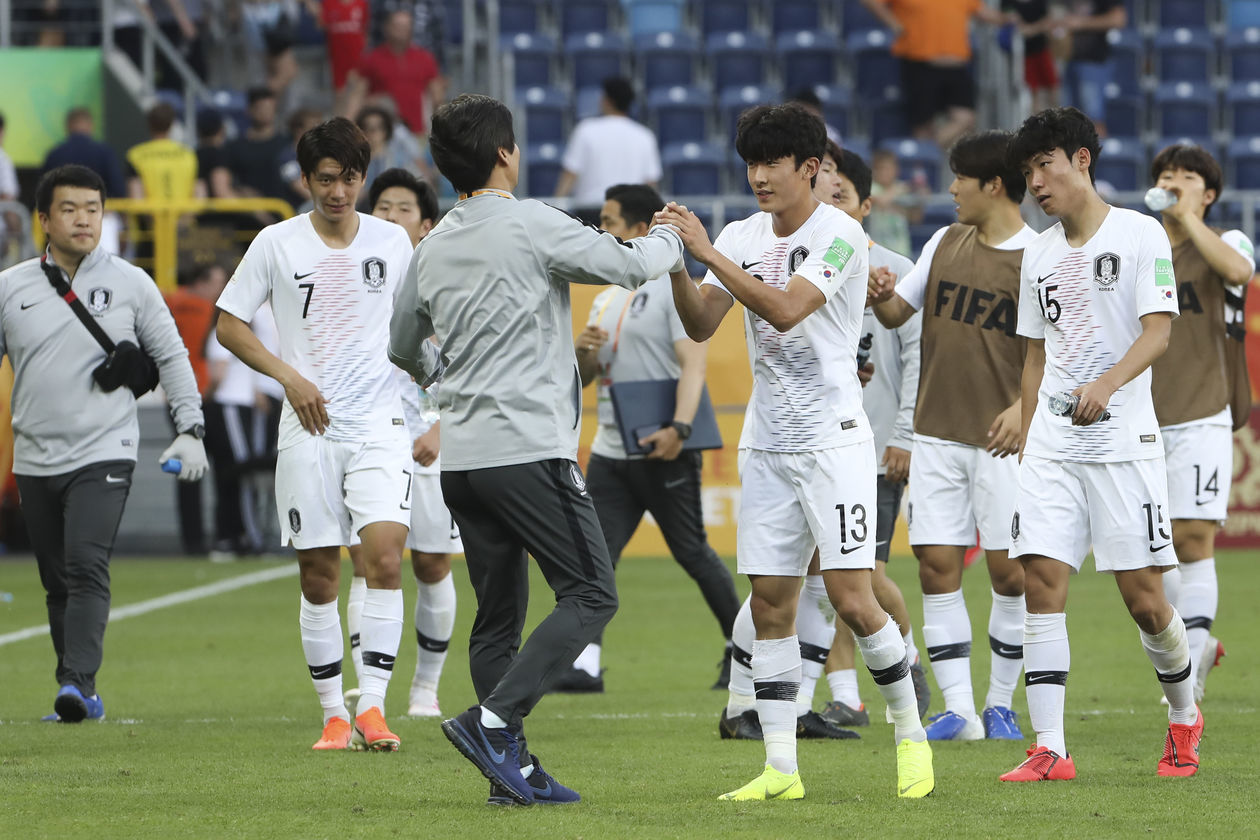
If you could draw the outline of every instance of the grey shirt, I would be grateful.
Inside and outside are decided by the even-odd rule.
[[[52,286],[36,258],[21,263],[0,274],[0,356],[7,353],[15,370],[12,403],[15,474],[41,476],[66,474],[93,463],[115,460],[136,460],[139,434],[134,395],[125,386],[106,393],[95,383],[90,372],[105,359],[105,352]],[[153,280],[144,272],[99,247],[83,259],[70,286],[112,340],[137,342],[157,363],[177,429],[184,430],[203,422],[201,403],[187,351],[172,316]]]
[[[913,418],[917,397],[920,363],[921,312],[915,312],[902,326],[891,330],[882,326],[868,307],[864,314],[862,333],[873,335],[870,359],[875,367],[873,378],[863,390],[863,404],[873,431],[877,461],[882,461],[886,447],[892,446],[911,451],[913,436]],[[911,260],[874,242],[870,248],[870,264],[871,268],[888,267],[899,279],[915,266]],[[882,475],[886,468],[881,464],[877,471]]]
[[[519,201],[497,191],[481,193],[456,205],[421,242],[411,259],[391,324],[389,357],[423,384],[435,374],[429,335],[436,335],[445,369],[438,399],[441,412],[443,470],[466,470],[576,457],[581,406],[581,385],[574,351],[569,283],[614,284],[632,289],[670,270],[682,255],[682,242],[674,229],[658,225],[645,236],[625,243],[534,200]]]

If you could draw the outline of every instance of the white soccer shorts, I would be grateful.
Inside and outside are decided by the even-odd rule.
[[[350,545],[352,537],[368,524],[385,521],[410,526],[412,515],[412,476],[410,451],[405,430],[392,439],[370,442],[337,441],[314,435],[299,443],[278,451],[276,470],[276,500],[283,543],[299,549]]]
[[[1018,496],[1011,524],[1012,556],[1039,555],[1064,562],[1078,572],[1092,545],[1097,572],[1127,571],[1152,566],[1177,566],[1167,502],[1167,481],[1163,457],[1118,463],[1087,463],[1056,461],[1026,454],[1020,466]]]
[[[909,480],[908,534],[911,545],[973,546],[979,529],[981,547],[987,550],[1007,550],[1010,546],[1010,524],[1015,505],[1018,465],[1017,456],[996,457],[980,447],[915,435]]]
[[[821,569],[873,569],[875,560],[877,507],[875,451],[870,440],[861,443],[818,451],[788,453],[746,449],[740,456],[741,495],[737,532],[737,568],[741,574],[798,577],[805,574],[815,546],[819,548]]]
[[[450,554],[463,553],[462,543],[457,526],[445,505],[440,484],[440,474],[415,472],[413,476],[412,513],[406,548],[416,551],[434,554]]]
[[[1230,426],[1199,424],[1161,429],[1167,466],[1171,519],[1225,521],[1227,514],[1234,462],[1233,438]]]

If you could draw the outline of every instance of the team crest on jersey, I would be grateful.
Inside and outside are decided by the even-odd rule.
[[[1013,513],[1011,528],[1011,539],[1014,540],[1018,539],[1020,534],[1020,515],[1018,511]]]
[[[789,274],[794,274],[801,265],[802,265],[809,255],[809,249],[802,246],[799,246],[791,251],[788,260]]]
[[[1106,252],[1096,257],[1094,261],[1094,280],[1101,288],[1106,288],[1115,284],[1119,277],[1120,265],[1120,258],[1112,252]]]
[[[112,290],[102,287],[97,287],[89,290],[87,303],[92,312],[99,314],[109,309],[112,302]]]
[[[386,264],[384,260],[376,257],[365,259],[362,264],[363,278],[364,283],[371,289],[379,289],[384,285],[386,278]]]
[[[648,294],[640,291],[632,299],[630,305],[630,313],[632,316],[640,314],[644,309],[648,302]]]
[[[586,495],[586,482],[581,472],[576,464],[570,463],[570,472],[571,478],[575,487],[580,494]]]
[[[295,508],[290,508],[288,511],[288,519],[291,531],[295,534],[300,533],[301,527],[301,517],[299,511]]]

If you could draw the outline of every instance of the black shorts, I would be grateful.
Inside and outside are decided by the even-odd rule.
[[[931,122],[937,115],[951,108],[975,109],[975,86],[970,65],[946,66],[902,59],[900,63],[902,90],[911,129]]]
[[[890,482],[882,475],[877,477],[877,518],[875,530],[876,542],[876,551],[875,556],[877,561],[889,562],[890,546],[901,505],[902,495],[907,482]]]

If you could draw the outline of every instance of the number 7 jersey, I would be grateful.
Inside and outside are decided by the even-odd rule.
[[[1051,393],[1069,392],[1102,376],[1126,354],[1142,332],[1141,316],[1158,312],[1179,314],[1169,241],[1158,221],[1134,211],[1112,207],[1093,237],[1080,248],[1069,246],[1061,222],[1043,232],[1025,247],[1022,263],[1017,334],[1044,342],[1045,364],[1036,410],[1024,452],[1053,460],[1102,463],[1163,457],[1163,447],[1151,397],[1151,375],[1149,367],[1114,393],[1108,406],[1112,418],[1085,427],[1071,426],[1071,418],[1051,415],[1046,404]]]
[[[271,300],[279,338],[278,356],[316,386],[325,399],[330,425],[324,436],[332,440],[365,442],[393,438],[404,423],[400,394],[386,350],[395,295],[412,252],[409,237],[398,225],[360,213],[358,233],[346,249],[332,249],[322,242],[307,213],[267,227],[256,236],[216,304],[219,308],[248,323],[264,301]],[[281,418],[278,446],[285,449],[308,437],[286,398]]]

